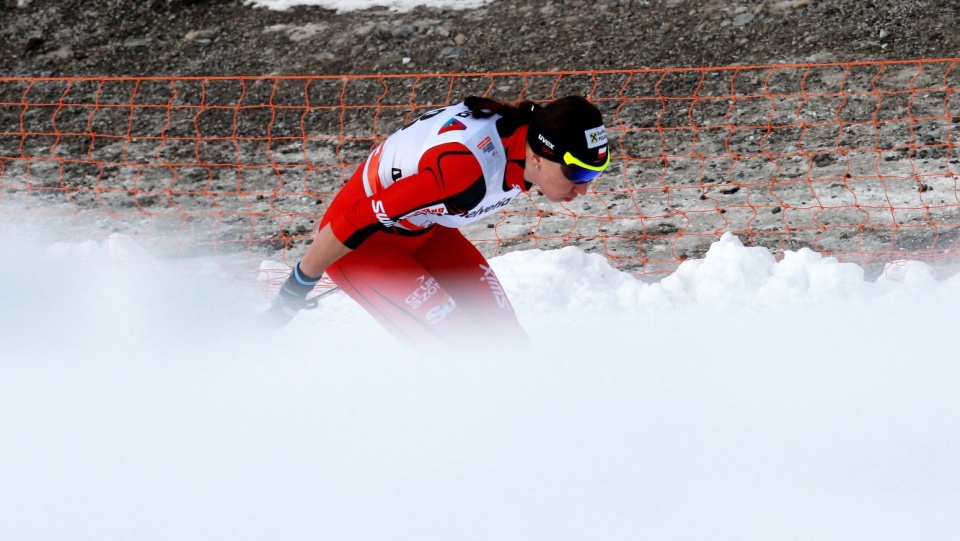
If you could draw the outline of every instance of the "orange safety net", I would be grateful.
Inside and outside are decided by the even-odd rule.
[[[806,247],[870,267],[905,257],[954,266],[960,253],[960,204],[955,169],[960,169],[953,126],[960,121],[960,104],[953,96],[960,83],[957,59],[882,62],[576,72],[287,77],[0,78],[0,220],[39,227],[57,240],[97,240],[118,232],[132,237],[157,254],[179,257],[212,257],[237,273],[255,270],[263,258],[292,264],[303,254],[314,226],[343,182],[379,141],[426,111],[474,95],[487,95],[505,102],[544,101],[570,94],[586,95],[604,112],[613,155],[612,165],[586,196],[568,204],[553,204],[531,192],[491,219],[463,230],[488,257],[513,250],[573,245],[608,256],[613,264],[636,275],[654,277],[673,271],[682,260],[700,256],[724,232],[731,231],[746,244],[769,247],[774,253]]]

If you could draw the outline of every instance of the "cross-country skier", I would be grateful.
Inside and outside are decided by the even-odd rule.
[[[294,268],[265,316],[275,325],[282,325],[311,303],[306,299],[324,274],[396,336],[407,343],[469,346],[461,340],[485,336],[506,343],[528,340],[502,287],[486,259],[457,229],[498,211],[534,186],[551,202],[568,202],[587,192],[589,184],[611,163],[602,113],[582,96],[568,96],[541,106],[527,101],[514,106],[475,96],[457,104],[427,112],[377,146],[332,201],[305,256]]]

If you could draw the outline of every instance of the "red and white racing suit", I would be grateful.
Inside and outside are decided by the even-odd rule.
[[[318,227],[330,224],[336,238],[353,250],[326,270],[332,280],[394,335],[409,343],[458,343],[459,338],[496,337],[507,343],[527,338],[500,283],[483,255],[456,229],[498,211],[531,186],[523,180],[526,126],[510,125],[498,115],[485,119],[475,119],[463,104],[428,112],[381,143],[358,169],[334,199]]]

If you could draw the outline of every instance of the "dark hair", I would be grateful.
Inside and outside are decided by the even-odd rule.
[[[476,118],[488,118],[497,114],[514,126],[528,125],[527,141],[534,153],[552,161],[559,162],[566,151],[587,164],[598,165],[609,162],[606,135],[601,112],[583,96],[568,96],[554,100],[542,106],[530,101],[525,101],[516,106],[505,104],[489,98],[472,96],[465,99],[464,103]]]
[[[561,131],[573,124],[579,125],[584,122],[592,126],[603,125],[602,114],[585,98],[580,96],[567,96],[550,102],[543,106],[531,101],[524,101],[516,106],[503,103],[490,98],[475,96],[469,96],[463,101],[475,118],[488,118],[496,114],[522,125],[528,125],[534,122],[551,130]]]
[[[541,106],[531,101],[525,101],[516,106],[511,105],[500,102],[493,99],[477,96],[469,96],[464,100],[464,104],[476,118],[488,118],[496,114],[501,116],[518,125],[527,125],[531,124],[537,112],[543,108]]]

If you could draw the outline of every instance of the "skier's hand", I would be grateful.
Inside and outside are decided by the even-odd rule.
[[[319,304],[319,297],[307,298],[317,282],[306,282],[299,279],[296,268],[286,280],[276,296],[272,301],[269,309],[260,316],[261,322],[271,330],[279,329],[287,324],[302,310],[316,308]]]

